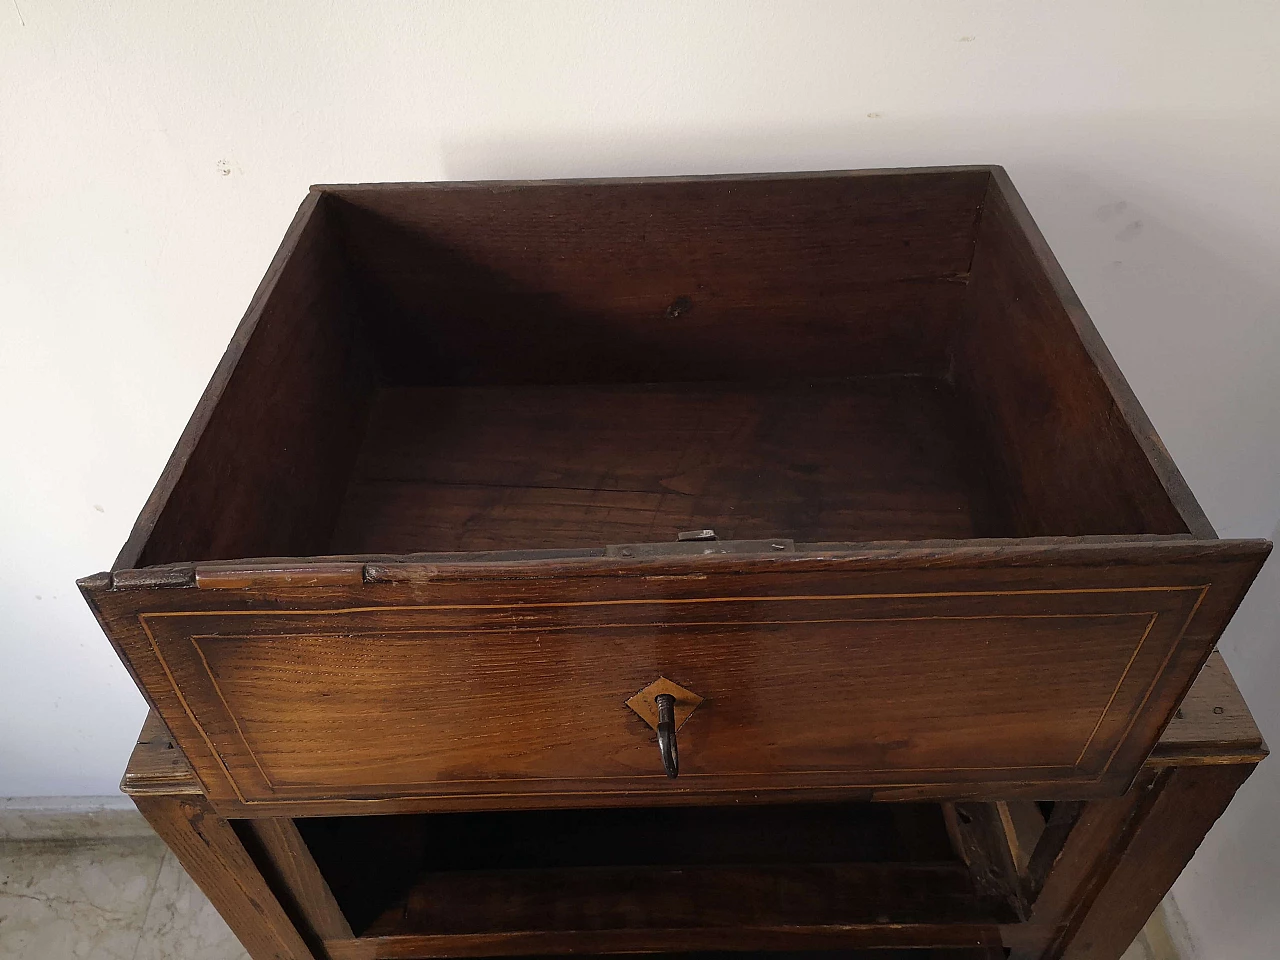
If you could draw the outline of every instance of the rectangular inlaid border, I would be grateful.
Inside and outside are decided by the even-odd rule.
[[[239,801],[247,806],[277,803],[330,803],[339,798],[300,798],[275,796],[264,800],[247,799],[224,759],[191,708],[157,642],[149,621],[187,617],[302,617],[360,613],[467,610],[549,609],[645,605],[650,606],[720,603],[916,599],[956,597],[988,597],[1078,595],[1116,595],[1142,593],[1199,593],[1169,648],[1098,774],[1082,782],[1097,783],[1103,781],[1203,602],[1211,584],[1194,585],[987,591],[947,591],[724,597],[664,598],[629,598],[593,601],[543,601],[516,603],[379,605],[299,610],[203,610],[139,613],[139,622],[186,715],[218,763]],[[1025,770],[1074,771],[1103,724],[1140,651],[1162,611],[1143,610],[1111,614],[1009,614],[883,618],[833,618],[822,621],[793,621],[798,622],[896,622],[916,620],[1029,619],[1123,616],[1147,616],[1151,617],[1074,766],[958,767],[907,769],[895,773],[944,773],[949,770],[992,773]],[[269,790],[276,790],[246,740],[234,713],[224,699],[216,679],[196,641],[202,636],[189,637],[225,712],[236,731],[245,755],[252,761]],[[690,775],[690,779],[704,777],[720,781],[740,779],[756,781],[775,774],[741,773]],[[917,786],[916,780],[902,783],[850,783],[841,785],[849,789],[881,790]],[[837,775],[845,771],[787,772],[788,779]],[[645,780],[645,776],[591,777],[592,782]],[[423,628],[409,631],[379,631],[384,633],[456,633],[456,630]],[[396,800],[430,800],[438,794],[396,794]],[[545,778],[507,778],[501,783],[562,782]],[[490,781],[435,781],[442,786],[481,785]],[[577,790],[538,794],[543,796],[578,795],[597,791]],[[703,787],[703,793],[732,792],[737,787]],[[511,632],[515,628],[476,628],[467,632]],[[369,789],[396,788],[390,784],[369,784]],[[242,639],[267,639],[273,635],[246,635]],[[619,624],[614,626],[644,628],[647,624]],[[765,791],[773,788],[759,784],[751,789]],[[219,635],[219,639],[239,639],[238,635]],[[585,625],[580,629],[601,629],[598,625]],[[753,625],[746,621],[732,621],[738,625]],[[779,621],[757,621],[771,626]]]

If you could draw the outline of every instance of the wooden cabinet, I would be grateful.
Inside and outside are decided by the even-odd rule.
[[[914,891],[916,914],[969,924],[962,939],[897,946],[987,947],[976,926],[1018,921],[1029,902],[1004,847],[990,877],[972,868],[994,826],[968,823],[949,804],[1015,804],[1048,831],[1047,804],[1126,797],[1271,546],[1215,537],[1001,168],[963,168],[616,181],[314,187],[301,210],[113,570],[80,581],[88,602],[191,767],[203,801],[225,819],[336,818],[329,829],[300,827],[292,845],[379,850],[379,828],[401,821],[397,851],[413,851],[412,831],[521,838],[560,821],[624,844],[656,830],[678,848],[728,850],[752,832],[786,839],[812,818],[839,851],[867,830],[898,837],[895,855],[814,862],[793,851],[738,867],[721,859],[570,863],[550,888],[501,862],[485,876],[451,876],[395,908],[422,925],[488,922],[475,904],[509,903],[507,952],[652,951],[670,942],[611,934],[631,907],[589,906],[641,885],[669,891],[647,916],[662,929],[715,929],[686,949],[766,947],[767,909],[818,910],[836,926],[895,926],[886,891]],[[583,940],[515,936],[546,911],[559,912]],[[941,826],[948,857],[917,855]],[[342,948],[334,956],[419,956]],[[909,830],[871,824],[913,816]]]
[[[263,816],[228,820],[210,803],[169,733],[152,714],[122,784],[257,960],[601,954],[647,951],[700,960],[746,950],[753,960],[789,960],[799,951],[815,960],[1059,960],[1115,960],[1132,941],[1232,795],[1267,751],[1224,664],[1215,653],[1128,791],[1122,797],[1083,801],[801,803],[401,814],[378,816]]]

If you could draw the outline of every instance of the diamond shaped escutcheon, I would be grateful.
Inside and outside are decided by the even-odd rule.
[[[658,726],[658,710],[654,699],[661,694],[669,694],[675,698],[674,715],[675,724],[677,731],[704,699],[696,694],[664,677],[659,677],[624,702],[651,727],[656,731]]]

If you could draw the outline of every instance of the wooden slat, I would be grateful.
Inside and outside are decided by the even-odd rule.
[[[1016,801],[998,801],[996,805],[1013,861],[1020,875],[1025,876],[1032,855],[1045,830],[1045,819],[1034,801]]]
[[[943,804],[944,819],[957,851],[969,869],[976,888],[984,896],[1003,903],[1020,919],[1025,919],[1027,907],[1018,870],[996,803],[960,802]]]
[[[1099,377],[1105,385],[1129,432],[1140,448],[1190,533],[1197,538],[1213,538],[1216,532],[1157,433],[1153,425],[1077,295],[1022,198],[1003,167],[993,165],[991,188],[998,190],[1023,233],[1044,275],[1065,307],[1073,326]]]
[[[201,589],[241,590],[250,587],[265,589],[273,587],[353,585],[363,582],[363,564],[347,562],[311,563],[225,563],[198,564],[194,570],[195,583]]]
[[[334,897],[329,885],[318,868],[305,842],[290,818],[263,818],[246,821],[245,826],[256,839],[265,854],[264,872],[273,876],[275,889],[279,891],[287,909],[319,940],[351,938],[351,927]]]
[[[1047,819],[1023,871],[1024,887],[1029,902],[1035,903],[1043,888],[1050,871],[1057,862],[1072,831],[1079,821],[1086,806],[1084,801],[1060,800],[1054,802],[1051,814]],[[1144,770],[1140,777],[1148,773]]]

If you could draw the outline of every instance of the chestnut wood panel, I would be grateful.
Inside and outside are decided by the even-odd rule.
[[[1267,756],[1266,747],[1221,655],[1214,651],[1146,762],[1148,769],[1165,765],[1254,764]],[[153,794],[176,795],[201,793],[201,787],[181,750],[177,748],[159,716],[152,710],[145,723],[121,784],[123,792],[132,795]],[[898,802],[887,807],[897,816],[908,817],[909,823],[898,826],[897,833],[907,839],[930,836],[930,831],[909,815],[916,805]],[[1051,836],[1043,851],[1038,847],[1026,868],[1033,881],[1031,889],[1037,892],[1051,863],[1041,863],[1041,854],[1052,848],[1055,858],[1061,841]],[[1060,821],[1059,808],[1078,807],[1079,803],[1063,802],[1056,805],[1047,825],[1038,828],[1035,839],[1058,831],[1063,837],[1077,814],[1072,813],[1069,821]],[[936,845],[911,853],[911,859],[937,858]],[[250,814],[255,811],[248,809],[239,812]],[[1024,845],[1029,852],[1035,844]]]
[[[1214,533],[1139,405],[1005,172],[995,167],[983,206],[972,272],[955,341],[953,371],[959,391],[969,399],[986,425],[988,447],[1003,476],[1017,535],[1174,534],[1189,532],[1204,538]]]
[[[769,385],[676,384],[578,387],[405,388],[380,390],[330,549],[335,553],[413,553],[427,551],[593,547],[614,543],[673,540],[681,530],[714,528],[722,539],[872,540],[963,538],[1004,534],[964,411],[946,382],[916,376]]]
[[[979,796],[1018,781],[1041,796],[1119,792],[1141,762],[1266,552],[1265,543],[1171,541],[1047,550],[990,547],[986,561],[945,562],[927,548],[843,555],[511,562],[506,564],[366,564],[364,581],[401,575],[401,582],[227,590],[148,587],[89,589],[115,634],[137,637],[127,651],[174,692],[158,705],[171,726],[187,724],[192,761],[215,796],[256,801],[409,795],[472,803],[676,802],[799,789],[885,790],[903,799],[914,789]],[[621,702],[661,673],[708,699],[681,731],[686,774],[671,783],[659,774],[651,730]]]
[[[395,383],[550,383],[776,379],[793,375],[825,377],[872,373],[946,373],[946,334],[955,321],[973,250],[975,221],[989,174],[987,167],[936,170],[636,180],[340,186],[318,187],[339,202],[346,252],[369,304],[375,304],[383,368]]]
[[[855,782],[938,779],[954,772],[1047,778],[1100,778],[1202,595],[1200,589],[1150,592],[812,600],[714,601],[693,604],[553,605],[543,609],[498,606],[463,612],[422,607],[346,613],[145,618],[159,653],[246,799],[323,795],[338,790],[357,796],[383,793],[547,791],[575,780],[661,790],[651,732],[622,702],[649,681],[665,675],[705,698],[681,729],[682,787],[716,789],[741,778],[764,787],[783,777],[845,778]]]

